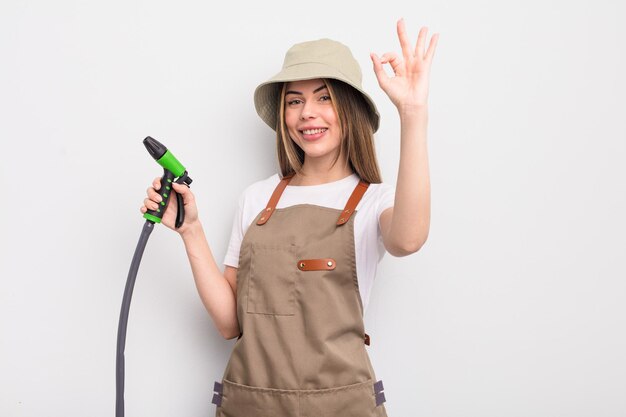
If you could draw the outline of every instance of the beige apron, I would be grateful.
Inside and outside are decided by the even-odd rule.
[[[276,210],[277,203],[291,177],[281,180],[265,208],[250,226],[242,242],[237,279],[237,311],[241,334],[235,345],[221,382],[215,382],[213,402],[217,405],[216,417],[386,417],[382,381],[377,381],[364,344],[369,344],[369,337],[364,333],[363,312],[356,272],[354,229],[355,208],[370,184],[362,181],[356,186],[343,211],[309,204],[301,204]]]

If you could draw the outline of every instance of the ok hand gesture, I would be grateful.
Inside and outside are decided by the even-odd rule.
[[[402,51],[403,59],[394,52],[386,52],[380,58],[376,53],[371,53],[374,69],[379,85],[392,101],[399,111],[427,105],[429,76],[431,65],[439,35],[436,33],[432,36],[426,51],[424,51],[428,28],[422,27],[419,31],[416,48],[412,46],[406,33],[404,19],[400,19],[397,24],[397,32]],[[388,76],[384,69],[383,64],[390,64],[395,76]]]

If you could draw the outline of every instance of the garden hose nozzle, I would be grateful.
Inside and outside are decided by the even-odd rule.
[[[160,223],[163,215],[168,205],[170,196],[174,191],[171,184],[174,182],[188,186],[192,183],[192,179],[188,176],[184,166],[178,160],[164,145],[152,137],[148,136],[143,141],[144,145],[150,154],[164,169],[164,173],[161,179],[161,186],[158,192],[162,198],[158,210],[147,210],[143,217],[154,223]],[[178,207],[175,227],[178,228],[184,223],[184,208],[182,196],[176,193]]]

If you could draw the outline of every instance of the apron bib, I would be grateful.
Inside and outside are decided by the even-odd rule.
[[[377,382],[365,345],[370,343],[364,331],[363,312],[356,272],[354,236],[354,218],[355,208],[370,184],[361,181],[356,187],[343,211],[306,203],[276,210],[277,203],[291,177],[281,179],[265,208],[256,218],[247,231],[242,242],[237,279],[237,312],[241,333],[234,347],[221,382],[216,382],[213,402],[217,405],[215,417],[386,417],[382,381]]]

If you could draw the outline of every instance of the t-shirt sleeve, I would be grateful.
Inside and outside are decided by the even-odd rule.
[[[380,216],[386,209],[394,206],[395,196],[395,186],[388,184],[384,183],[380,185],[380,191],[378,194],[376,205],[376,215],[380,225]]]
[[[245,191],[239,197],[237,209],[233,222],[230,240],[223,263],[226,265],[238,268],[240,249],[243,238],[243,212],[245,201]]]

